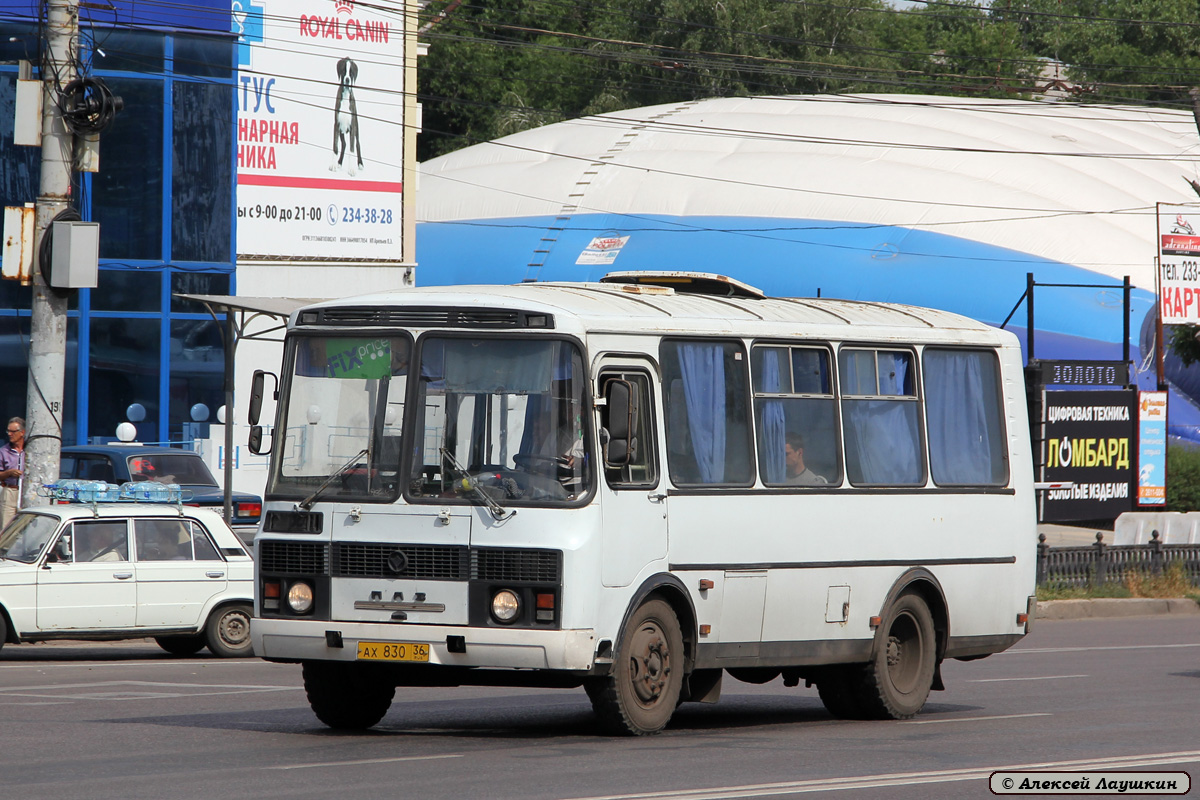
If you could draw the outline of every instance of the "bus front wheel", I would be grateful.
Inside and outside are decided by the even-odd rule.
[[[644,735],[657,733],[665,727],[678,704],[684,676],[684,651],[679,622],[670,605],[663,600],[653,599],[640,606],[626,623],[611,673],[606,676],[589,679],[585,687],[602,725],[611,732],[624,735]]]
[[[865,717],[878,719],[907,719],[916,715],[924,705],[931,689],[936,665],[936,641],[932,615],[924,599],[913,592],[900,595],[888,610],[880,628],[882,635],[876,645],[874,657],[862,669],[858,700]]]
[[[306,661],[302,668],[304,686],[311,708],[320,721],[331,728],[343,730],[364,730],[375,725],[385,716],[393,700],[395,687],[380,671],[369,665],[346,662]]]

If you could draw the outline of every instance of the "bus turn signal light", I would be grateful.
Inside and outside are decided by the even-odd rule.
[[[281,592],[281,587],[279,581],[264,581],[262,588],[262,607],[265,609],[278,609],[279,607]]]
[[[553,622],[555,614],[555,595],[552,593],[538,593],[535,598],[536,610],[536,620],[545,622],[548,621]]]

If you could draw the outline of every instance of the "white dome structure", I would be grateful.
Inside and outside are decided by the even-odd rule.
[[[723,98],[628,110],[558,123],[450,153],[421,165],[418,198],[418,283],[423,285],[595,279],[612,270],[681,269],[728,274],[778,296],[815,295],[910,303],[955,311],[998,326],[1016,309],[1007,326],[1024,338],[1025,310],[1018,307],[1030,272],[1038,284],[1087,285],[1036,291],[1036,357],[1119,359],[1122,353],[1122,280],[1127,275],[1132,283],[1131,343],[1140,386],[1154,385],[1152,353],[1156,203],[1198,203],[1190,180],[1200,181],[1200,137],[1191,113],[1164,109],[1077,105],[1065,103],[902,95]],[[1200,395],[1200,383],[1175,363],[1168,376],[1190,396]]]

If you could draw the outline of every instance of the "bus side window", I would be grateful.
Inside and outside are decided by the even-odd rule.
[[[839,352],[839,366],[847,476],[853,485],[890,485],[921,486],[926,482],[924,449],[920,425],[921,403],[918,395],[913,356],[911,351],[844,347]]]
[[[752,452],[748,365],[742,343],[734,341],[697,339],[693,340],[667,340],[662,343],[660,362],[667,391],[667,434],[669,445],[668,467],[671,480],[677,485],[701,485],[748,486],[754,482],[754,457]]]
[[[761,478],[765,486],[812,487],[839,485],[843,479],[838,445],[839,427],[830,366],[830,350],[824,346],[776,346],[755,346],[752,352],[753,387]]]
[[[657,457],[657,440],[655,432],[651,385],[647,374],[639,372],[606,372],[601,375],[600,382],[601,393],[606,393],[608,383],[612,381],[623,381],[629,387],[632,422],[630,428],[628,459],[624,465],[609,465],[606,458],[604,462],[604,473],[608,484],[614,488],[651,488],[658,484]],[[601,424],[606,431],[610,428],[609,408],[603,407],[601,414]],[[602,447],[607,451],[602,434]]]

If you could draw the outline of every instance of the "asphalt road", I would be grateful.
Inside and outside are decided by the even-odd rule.
[[[583,690],[443,689],[402,690],[382,725],[367,734],[339,734],[323,728],[308,709],[296,667],[249,660],[168,657],[151,643],[7,646],[0,653],[0,798],[421,798],[619,799],[630,800],[821,796],[883,798],[991,797],[986,778],[998,768],[1187,770],[1200,780],[1200,616],[1042,622],[1016,649],[984,660],[944,665],[947,691],[936,693],[916,721],[858,723],[831,719],[812,690],[785,688],[780,681],[757,687],[727,679],[719,705],[683,705],[671,727],[659,736],[638,739],[597,737]]]

